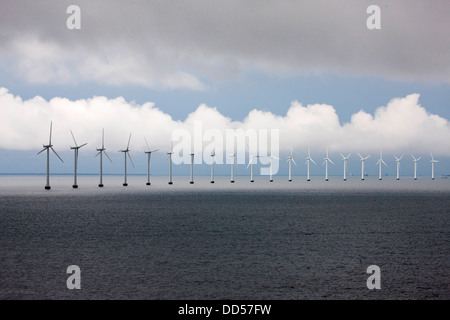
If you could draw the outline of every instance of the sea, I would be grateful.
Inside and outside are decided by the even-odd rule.
[[[272,183],[264,176],[255,177],[255,182],[250,184],[249,177],[237,176],[233,184],[228,177],[216,177],[213,185],[208,177],[195,177],[195,184],[189,184],[189,177],[175,177],[169,186],[167,177],[151,176],[151,186],[146,185],[147,176],[128,176],[128,187],[122,186],[123,176],[104,176],[104,188],[98,188],[98,176],[79,176],[77,189],[72,188],[72,176],[51,176],[51,190],[44,190],[45,176],[0,176],[0,299],[27,300],[31,299],[158,300],[358,300],[363,299],[392,300],[450,299],[450,179],[419,177],[417,181],[410,177],[383,177],[382,181],[370,176],[364,181],[355,176],[343,181],[341,177],[332,177],[326,182],[323,177],[313,176],[309,182],[303,177],[294,177],[291,183],[285,176],[275,176]],[[69,266],[78,266],[78,289],[68,288],[69,279],[73,280]],[[368,282],[379,284],[379,288],[369,288]],[[379,272],[372,272],[371,266],[376,266]]]

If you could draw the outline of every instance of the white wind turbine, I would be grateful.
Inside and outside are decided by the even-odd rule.
[[[365,157],[361,156],[362,155],[358,153],[359,156],[362,164],[361,179],[361,180],[365,180],[364,177],[364,169],[365,159],[366,161],[369,157],[370,158],[371,155],[369,155]]]
[[[380,152],[380,158],[376,164],[377,165],[379,166],[379,180],[382,180],[382,164],[384,164],[387,168],[388,166],[382,158],[382,152]]]
[[[287,159],[287,161],[289,164],[289,177],[288,181],[291,182],[292,180],[291,170],[291,166],[292,162],[297,166],[297,165],[293,157],[292,151],[292,147],[291,146],[291,151],[290,155]]]
[[[346,156],[346,157],[342,154],[340,154],[344,163],[344,173],[343,180],[346,181],[347,179],[347,162],[351,154],[351,153]]]
[[[170,152],[167,152],[168,158],[167,156],[166,160],[169,160],[169,180],[168,184],[171,185],[173,184],[172,179],[172,162],[173,146],[173,142],[171,142],[171,147]]]
[[[394,156],[395,160],[397,164],[397,174],[396,179],[399,180],[400,178],[400,162],[403,157],[403,155],[399,156],[401,157]]]
[[[124,154],[124,181],[123,186],[128,186],[127,179],[127,154],[128,156],[133,167],[134,167],[134,164],[131,157],[129,153],[130,150],[129,147],[132,133],[130,132],[129,140],[128,141],[127,148],[123,150],[119,150],[119,152],[123,152]]]
[[[440,162],[437,160],[435,160],[431,152],[431,157],[432,161],[431,159],[432,169],[432,180],[434,180],[434,169],[435,163]]]
[[[77,181],[77,172],[78,160],[78,156],[79,148],[83,147],[84,146],[88,144],[86,143],[85,143],[79,146],[78,145],[74,137],[72,130],[70,130],[71,134],[75,144],[75,147],[71,147],[69,148],[74,150],[74,181],[73,188],[78,188]]]
[[[214,170],[215,154],[216,156],[215,151],[215,149],[213,149],[210,155],[211,157],[211,179],[210,183],[214,183]]]
[[[56,152],[53,148],[53,146],[51,142],[52,132],[52,123],[51,121],[50,130],[50,134],[49,141],[48,145],[43,145],[43,149],[39,152],[36,154],[39,154],[43,152],[44,151],[46,151],[47,155],[47,163],[46,182],[45,189],[48,190],[50,190],[51,189],[49,181],[49,164],[50,148],[56,156],[62,161],[60,162],[64,162],[61,158]]]
[[[231,165],[231,178],[230,182],[232,183],[236,182],[234,180],[234,169],[235,165],[237,168],[237,163],[236,152],[235,150],[233,154],[230,154],[230,157],[233,158],[233,163]]]
[[[273,159],[278,159],[279,161],[279,158],[272,155],[272,152],[269,157],[269,171],[270,173],[269,182],[273,182],[273,176],[272,178],[273,172],[272,167]]]
[[[254,182],[253,175],[253,159],[255,158],[259,158],[259,155],[251,155],[249,159],[249,162],[247,168],[250,166],[251,167],[251,171],[250,182]]]
[[[417,180],[417,164],[418,162],[422,157],[417,158],[417,160],[411,153],[412,159],[413,157],[414,167],[414,180]]]
[[[310,181],[310,162],[312,162],[316,165],[315,161],[311,158],[309,145],[308,147],[308,157],[306,157],[306,160],[305,165],[307,165],[307,181]]]
[[[96,156],[100,155],[100,181],[98,186],[101,187],[103,187],[104,186],[102,181],[103,175],[102,162],[102,158],[103,152],[111,163],[112,163],[111,159],[109,157],[106,152],[106,150],[104,146],[104,129],[102,129],[102,147],[96,149],[98,152]]]
[[[326,158],[324,158],[323,166],[324,165],[325,165],[326,171],[325,177],[325,181],[328,181],[328,162],[332,163],[334,166],[334,162],[329,158],[328,150],[327,148],[326,154]]]
[[[190,176],[190,184],[194,184],[194,173],[193,169],[194,167],[194,157],[196,153],[192,152],[190,153],[191,159]]]
[[[155,152],[159,151],[159,149],[151,150],[149,146],[146,138],[144,136],[144,139],[148,149],[148,151],[143,151],[148,155],[147,168],[147,181],[146,185],[151,185],[150,178],[150,167],[151,155],[154,151]]]

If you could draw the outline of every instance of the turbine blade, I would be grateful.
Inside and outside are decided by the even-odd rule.
[[[343,159],[344,160],[345,160],[345,156],[341,153],[340,154]]]
[[[148,143],[146,137],[144,137],[145,142],[147,146],[148,150],[150,150],[149,144]]]
[[[77,147],[80,148],[88,144],[89,143],[85,143],[83,144]]]
[[[72,130],[70,130],[72,137],[74,141],[76,147],[78,147],[78,145],[74,137]]]
[[[295,165],[296,167],[297,165],[294,159],[292,158],[291,158],[293,162]]]
[[[48,148],[45,148],[43,149],[39,152],[36,154],[38,155],[47,149]]]
[[[129,150],[129,147],[132,133],[130,131],[130,134],[127,146],[127,150]]]
[[[102,149],[104,149],[104,128],[102,128]]]
[[[49,145],[51,145],[52,130],[52,123],[51,121],[50,130],[49,141]]]
[[[101,151],[97,153],[95,157],[97,157],[99,155],[101,155],[99,154],[103,151]]]
[[[362,161],[363,157],[360,155],[362,154],[357,153],[361,159]]]
[[[434,160],[434,158],[432,153],[430,153],[432,160],[433,162]]]
[[[383,164],[387,167],[389,166],[384,162],[386,161],[381,160]]]
[[[128,158],[129,156],[130,161],[133,166],[133,169],[135,167],[130,154],[131,153],[127,152]]]
[[[315,161],[311,158],[309,159],[316,165],[317,165]]]
[[[154,149],[156,150],[150,150],[150,152],[156,152],[160,150],[158,149]]]
[[[51,149],[59,159],[63,162],[64,162],[62,159],[53,148],[54,147],[50,147]]]
[[[334,165],[335,165],[333,161],[331,159],[327,159]]]
[[[112,161],[106,152],[107,151],[103,151],[106,156],[111,163],[114,163]]]

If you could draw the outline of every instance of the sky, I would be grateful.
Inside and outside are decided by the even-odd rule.
[[[83,173],[98,173],[97,148],[101,147],[101,131],[105,129],[105,145],[113,163],[104,165],[106,173],[121,173],[123,169],[123,154],[116,151],[126,148],[131,131],[130,148],[136,168],[129,168],[130,173],[146,173],[145,136],[151,148],[160,149],[152,158],[153,175],[166,175],[168,170],[166,154],[175,135],[182,133],[190,137],[191,150],[203,156],[195,156],[198,174],[208,174],[211,150],[217,151],[217,174],[228,174],[232,151],[225,140],[227,129],[258,134],[258,142],[236,147],[248,158],[238,158],[237,174],[248,174],[247,166],[249,153],[274,154],[281,158],[275,170],[280,175],[288,173],[286,159],[291,149],[298,165],[293,171],[300,176],[305,174],[304,160],[308,147],[319,165],[312,169],[312,174],[323,174],[322,162],[327,150],[336,164],[330,170],[330,174],[341,174],[340,153],[354,153],[349,164],[358,172],[360,162],[357,153],[372,155],[366,166],[369,174],[377,174],[376,162],[382,150],[389,174],[395,174],[394,155],[405,154],[404,173],[412,175],[412,154],[423,157],[418,174],[429,175],[431,152],[438,160],[436,174],[450,174],[450,41],[449,2],[405,0],[387,1],[350,0],[345,2],[316,0],[312,1],[57,1],[4,1],[0,5],[0,173],[45,173],[45,154],[36,155],[48,141],[50,121],[53,125],[52,144],[65,163],[51,157],[52,173],[70,173],[73,169],[72,130],[79,144],[89,143],[80,150],[79,171]],[[180,154],[179,141],[174,141],[177,152],[175,174],[189,175],[188,153]],[[375,16],[366,10],[371,4],[379,7],[379,29],[369,29],[367,22]],[[80,9],[79,29],[68,29],[68,23],[76,21],[69,5],[77,5]],[[260,158],[262,165],[267,167],[269,158]]]

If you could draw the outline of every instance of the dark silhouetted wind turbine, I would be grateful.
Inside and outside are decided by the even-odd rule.
[[[87,145],[87,143],[81,144],[83,145],[78,145],[74,137],[72,130],[70,130],[73,140],[75,144],[75,147],[71,147],[69,148],[74,150],[74,181],[73,188],[78,188],[77,180],[77,176],[78,158],[78,153],[80,148],[86,145]]]
[[[112,163],[111,159],[109,157],[106,152],[106,149],[104,145],[104,129],[102,129],[102,147],[96,149],[98,152],[96,156],[100,155],[100,181],[98,186],[101,187],[103,187],[103,180],[102,182],[103,177],[102,158],[103,154],[103,152],[111,163]]]
[[[144,139],[146,143],[148,149],[149,150],[144,152],[148,155],[147,170],[147,181],[146,185],[151,185],[150,178],[150,167],[151,153],[159,151],[159,149],[151,150],[149,146],[146,138],[144,136]]]
[[[132,133],[131,132],[129,138],[127,146],[128,147],[124,150],[119,150],[119,152],[123,152],[124,154],[124,181],[123,186],[128,186],[127,179],[127,154],[128,156],[133,167],[134,167],[134,164],[130,155],[129,152],[130,151],[129,147]]]
[[[47,155],[47,163],[46,182],[45,189],[48,190],[52,189],[51,188],[49,180],[49,158],[50,154],[49,150],[51,149],[56,156],[62,161],[60,162],[64,162],[61,158],[56,152],[53,148],[53,146],[51,142],[52,134],[52,123],[51,121],[50,130],[50,134],[49,141],[48,145],[43,145],[43,149],[39,152],[36,154],[39,154],[43,152],[44,151],[46,151]]]

